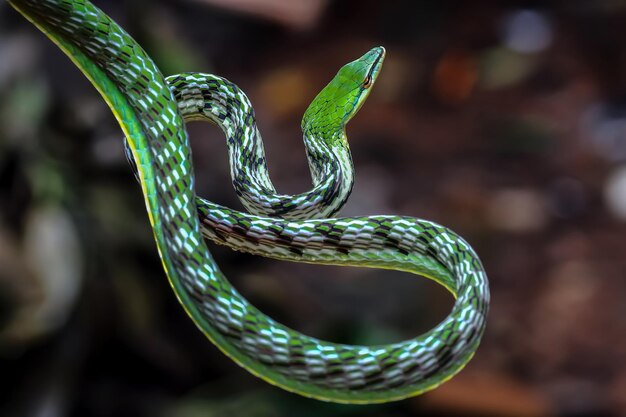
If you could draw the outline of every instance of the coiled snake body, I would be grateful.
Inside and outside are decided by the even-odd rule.
[[[409,217],[379,216],[327,219],[342,207],[352,188],[352,164],[345,136],[345,124],[359,110],[378,74],[385,50],[376,47],[361,58],[343,67],[330,84],[318,95],[305,114],[303,127],[314,186],[311,191],[295,196],[278,195],[270,183],[252,109],[237,88],[219,77],[199,74],[185,74],[168,78],[174,93],[151,59],[133,39],[100,10],[86,0],[9,0],[10,4],[53,40],[93,83],[110,106],[123,129],[143,192],[158,249],[171,286],[188,314],[212,342],[244,368],[271,383],[306,396],[335,402],[368,403],[396,400],[431,390],[458,372],[474,354],[484,330],[489,301],[488,281],[478,258],[465,240],[443,226]],[[437,327],[413,339],[382,346],[357,346],[332,343],[303,335],[269,318],[246,301],[228,282],[210,255],[202,234],[214,241],[256,254],[295,261],[395,269],[429,277],[447,288],[457,298],[450,314]],[[196,197],[187,134],[181,112],[190,120],[200,118],[216,121],[227,135],[234,186],[251,216]]]

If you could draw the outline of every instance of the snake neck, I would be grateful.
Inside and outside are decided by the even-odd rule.
[[[180,110],[186,121],[199,120],[208,120],[218,125],[226,135],[229,153],[230,171],[235,192],[246,209],[255,214],[288,219],[297,219],[330,217],[343,207],[351,191],[354,178],[352,173],[353,169],[349,149],[341,143],[347,143],[342,128],[321,133],[313,129],[304,129],[304,139],[314,188],[306,192],[294,195],[278,194],[269,176],[262,139],[256,124],[253,108],[246,95],[233,83],[221,77],[208,74],[185,73],[167,78]],[[327,143],[337,144],[329,149]]]
[[[314,187],[312,191],[318,193],[320,197],[328,206],[328,214],[324,217],[328,217],[340,210],[346,202],[352,191],[354,180],[354,168],[344,129],[340,127],[331,132],[318,132],[315,128],[305,127],[303,131],[304,142],[312,180]]]

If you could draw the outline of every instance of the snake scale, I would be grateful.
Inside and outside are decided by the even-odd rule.
[[[165,79],[143,49],[107,15],[87,0],[9,0],[10,4],[54,41],[95,85],[112,110],[124,132],[145,199],[150,222],[166,274],[178,298],[192,320],[217,347],[250,372],[289,391],[323,400],[348,403],[370,403],[397,400],[429,391],[459,372],[474,354],[484,331],[489,303],[488,280],[478,257],[463,239],[445,227],[411,217],[383,216],[327,218],[340,209],[352,189],[352,163],[346,140],[345,125],[363,103],[381,67],[385,49],[376,48],[344,67],[308,108],[302,124],[314,186],[309,192],[294,196],[278,195],[270,181],[252,109],[244,95],[232,84],[219,77],[202,74],[183,74]],[[416,338],[388,345],[360,346],[330,343],[301,334],[269,318],[245,300],[227,280],[211,257],[203,237],[255,254],[293,261],[394,269],[428,277],[446,287],[457,298],[451,312],[440,324]],[[234,188],[251,214],[235,211],[196,197],[188,141],[183,116],[188,120],[203,119],[217,123],[227,135]]]

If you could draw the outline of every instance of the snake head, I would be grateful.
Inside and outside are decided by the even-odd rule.
[[[381,47],[375,47],[358,59],[343,66],[327,86],[315,98],[305,113],[302,125],[304,129],[310,129],[313,124],[320,127],[314,130],[321,128],[328,129],[327,134],[344,128],[347,123],[359,110],[368,96],[379,74],[385,55],[385,49]]]

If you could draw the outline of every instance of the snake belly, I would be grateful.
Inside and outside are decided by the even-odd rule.
[[[193,321],[217,347],[250,372],[287,390],[322,400],[350,403],[386,402],[419,394],[434,388],[457,373],[472,358],[484,331],[489,302],[488,280],[478,257],[464,240],[445,227],[426,221],[407,217],[379,216],[336,219],[292,220],[245,214],[208,202],[197,211],[194,189],[194,178],[186,129],[175,99],[164,78],[149,57],[134,40],[98,8],[86,0],[9,0],[10,4],[40,29],[66,53],[98,89],[120,123],[135,161],[151,225],[166,274],[179,300]],[[254,253],[298,261],[397,269],[431,278],[448,288],[456,298],[451,314],[431,330],[413,339],[381,346],[360,346],[337,344],[309,337],[276,322],[248,303],[230,284],[211,257],[202,233],[215,240]],[[316,124],[326,122],[322,111],[316,107],[309,114],[307,129],[317,129]],[[342,109],[361,104],[347,103],[342,90],[328,96]],[[361,83],[364,88],[372,83],[367,74]]]

